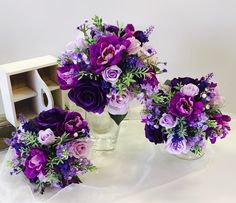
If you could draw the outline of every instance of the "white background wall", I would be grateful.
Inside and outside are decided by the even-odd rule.
[[[115,23],[117,19],[125,23],[134,23],[136,27],[142,29],[146,28],[150,25],[154,25],[156,29],[152,36],[151,41],[158,51],[160,60],[167,61],[169,73],[164,76],[159,76],[163,80],[168,77],[179,76],[198,76],[205,75],[210,72],[215,72],[215,78],[219,83],[222,92],[225,96],[227,100],[225,109],[230,112],[236,112],[236,93],[235,95],[236,70],[236,1],[232,0],[119,0],[115,1],[109,0],[32,0],[0,0],[0,64],[33,57],[50,54],[57,55],[64,49],[64,45],[69,41],[75,38],[77,33],[76,28],[85,18],[90,18],[96,14],[104,18],[104,20],[110,23]],[[0,113],[3,113],[2,103],[0,99]]]

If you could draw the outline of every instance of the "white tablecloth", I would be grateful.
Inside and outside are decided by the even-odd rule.
[[[146,140],[144,135],[143,126],[139,121],[125,121],[122,125],[117,148],[115,152],[101,154],[97,153],[92,155],[92,159],[98,167],[97,172],[88,174],[82,178],[83,184],[70,186],[60,191],[52,191],[46,192],[44,196],[32,193],[30,186],[25,180],[23,176],[9,176],[9,170],[6,166],[6,160],[9,159],[9,153],[7,153],[0,167],[0,203],[39,203],[43,202],[52,203],[73,203],[77,202],[90,203],[160,203],[168,203],[172,202],[177,203],[208,203],[212,202],[217,203],[236,203],[236,197],[236,116],[234,116],[231,123],[232,129],[231,133],[224,140],[220,140],[214,145],[208,144],[206,155],[200,159],[192,161],[179,159],[162,151],[162,150]]]

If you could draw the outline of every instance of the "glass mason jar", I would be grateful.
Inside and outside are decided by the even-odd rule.
[[[95,113],[86,112],[86,119],[88,122],[90,130],[90,135],[93,142],[93,149],[97,151],[110,151],[114,150],[116,146],[120,128],[120,125],[117,125],[114,120],[110,117],[109,113],[105,110],[102,114],[93,114]]]

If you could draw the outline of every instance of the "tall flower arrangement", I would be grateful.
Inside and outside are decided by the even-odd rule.
[[[41,113],[31,121],[26,120],[24,117],[21,117],[20,124],[9,143],[13,153],[13,158],[9,163],[12,168],[11,174],[16,174],[23,172],[26,178],[32,183],[36,185],[36,191],[43,193],[46,187],[62,188],[73,183],[81,183],[79,176],[87,172],[96,169],[87,157],[90,149],[91,143],[89,136],[89,131],[87,123],[78,112],[68,112],[58,108],[54,108],[52,109]]]
[[[159,87],[155,92],[149,92],[148,99],[144,97],[145,104],[145,108],[142,120],[145,124],[145,133],[150,142],[157,144],[165,143],[165,148],[169,153],[176,154],[181,154],[190,152],[190,151],[196,154],[200,154],[205,146],[206,142],[205,141],[209,139],[213,145],[217,139],[225,138],[230,130],[229,123],[231,119],[228,115],[223,114],[220,109],[222,105],[222,97],[219,93],[217,87],[217,83],[211,82],[212,74],[210,74],[206,77],[202,77],[201,79],[195,79],[187,77],[185,78],[176,78],[161,85]]]
[[[158,67],[160,63],[157,60],[156,51],[148,44],[149,40],[149,36],[153,30],[153,26],[145,31],[137,30],[132,24],[128,24],[124,27],[119,24],[114,25],[103,23],[102,19],[96,16],[91,22],[86,20],[83,24],[78,27],[80,34],[75,40],[67,45],[66,50],[59,58],[59,67],[57,70],[58,81],[62,90],[69,90],[68,96],[75,104],[89,112],[98,113],[103,113],[105,106],[112,117],[118,125],[127,113],[130,101],[143,92],[146,88],[155,87],[158,83],[156,75],[163,72]]]

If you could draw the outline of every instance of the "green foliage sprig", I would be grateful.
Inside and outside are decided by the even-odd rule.
[[[80,71],[78,75],[78,80],[80,80],[84,77],[89,77],[91,79],[98,80],[100,76],[94,74],[89,72],[84,71]]]
[[[148,72],[148,68],[133,68],[128,71],[124,73],[120,76],[120,78],[116,84],[116,88],[117,88],[119,93],[122,93],[134,83],[135,83],[137,79],[141,78],[145,78]]]
[[[96,15],[93,19],[92,17],[93,25],[96,26],[100,31],[104,31],[103,30],[102,18],[101,18],[97,16]]]

